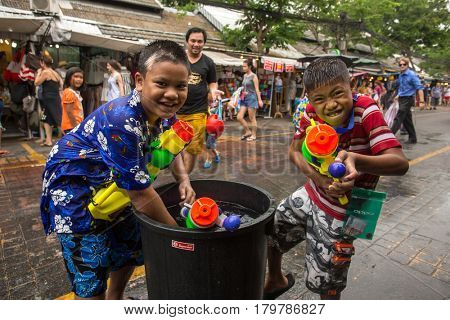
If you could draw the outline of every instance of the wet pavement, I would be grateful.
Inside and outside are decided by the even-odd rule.
[[[411,161],[410,171],[403,177],[382,177],[378,189],[387,192],[388,196],[373,241],[359,240],[355,242],[356,254],[353,258],[348,279],[348,286],[343,295],[343,299],[448,299],[450,295],[450,171],[448,164],[450,149],[450,109],[441,108],[437,111],[416,111],[415,119],[419,142],[414,145],[404,145],[405,154]],[[39,211],[42,166],[49,150],[32,142],[6,139],[2,146],[12,152],[8,157],[0,159],[0,299],[54,299],[68,293],[69,288],[58,244],[54,236],[45,237],[40,220]],[[292,134],[292,126],[287,119],[258,119],[260,127],[257,142],[241,142],[239,126],[236,121],[226,122],[226,133],[219,141],[218,148],[222,156],[222,162],[206,170],[199,165],[192,175],[192,179],[220,179],[249,183],[268,190],[278,202],[304,183],[305,179],[288,159],[287,150]],[[284,256],[283,265],[284,271],[293,273],[296,279],[296,285],[280,298],[289,299],[318,299],[317,295],[310,293],[304,285],[304,245],[300,244]],[[146,299],[145,279],[142,275],[134,278],[127,290],[127,295]],[[158,178],[158,185],[172,181],[169,173]],[[398,136],[403,143],[408,136]]]

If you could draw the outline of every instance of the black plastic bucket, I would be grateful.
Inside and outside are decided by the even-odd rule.
[[[164,225],[142,214],[137,214],[141,226],[147,285],[149,299],[262,299],[267,251],[266,230],[272,222],[275,207],[273,198],[265,191],[247,184],[215,180],[197,180],[191,182],[198,197],[209,197],[220,203],[231,203],[251,210],[255,215],[241,224],[240,228],[232,233],[223,229],[203,230],[195,230]],[[180,208],[178,204],[180,200],[177,184],[171,184],[158,188],[157,191],[173,216],[178,218]]]

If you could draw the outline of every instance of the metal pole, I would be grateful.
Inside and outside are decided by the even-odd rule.
[[[266,118],[271,118],[271,112],[272,106],[273,94],[274,82],[275,72],[273,72],[272,81],[271,89],[270,93],[270,97],[269,112],[267,116],[264,117]]]

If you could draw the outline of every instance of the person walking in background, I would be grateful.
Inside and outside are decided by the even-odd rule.
[[[262,107],[263,103],[261,97],[259,89],[259,83],[258,78],[252,70],[252,60],[248,59],[243,62],[243,69],[244,73],[243,84],[243,91],[240,108],[238,113],[237,118],[241,125],[243,129],[243,134],[240,140],[252,141],[256,140],[257,124],[256,118],[256,114],[258,107]],[[251,125],[250,128],[247,122],[244,118],[247,111]]]
[[[46,134],[45,141],[40,145],[50,147],[53,145],[52,136],[52,132],[53,128],[60,128],[62,119],[61,100],[60,91],[63,86],[63,81],[59,74],[51,67],[53,60],[51,56],[45,53],[41,59],[41,67],[37,72],[35,79],[35,86],[42,86],[42,94],[40,103],[43,108],[43,114],[41,119],[44,124],[45,136]]]
[[[431,89],[431,95],[432,99],[431,104],[432,109],[436,110],[437,108],[437,106],[439,106],[442,93],[442,90],[439,82]],[[431,111],[431,108],[430,109]]]
[[[376,80],[375,82],[374,95],[374,99],[380,107],[382,110],[384,107],[382,101],[384,100],[383,97],[386,93],[387,91],[383,84],[380,80]]]
[[[208,114],[208,92],[213,100],[220,97],[224,93],[218,89],[216,74],[216,67],[212,59],[203,54],[202,50],[207,40],[207,36],[206,31],[200,28],[194,27],[187,31],[185,38],[187,50],[186,51],[190,66],[191,73],[189,77],[189,84],[187,100],[184,105],[177,113],[178,119],[185,121],[193,127],[194,131],[194,136],[191,142],[183,153],[183,157],[185,168],[188,174],[192,172],[197,158],[204,150],[207,114]]]
[[[64,83],[64,89],[62,97],[62,122],[61,127],[65,134],[67,133],[79,125],[83,121],[84,117],[82,102],[82,98],[80,94],[80,89],[84,84],[84,73],[80,68],[76,67],[72,67],[67,71],[66,76]]]
[[[214,158],[214,162],[219,164],[221,160],[220,153],[217,149],[217,138],[215,134],[212,134],[206,133],[206,144],[205,157],[205,161],[203,167],[204,169],[208,169],[211,168],[212,164],[212,160],[210,159]]]
[[[369,92],[368,81],[367,79],[363,79],[361,84],[358,88],[358,93],[366,95],[369,95]]]
[[[398,80],[399,83],[398,94],[396,98],[399,102],[399,109],[391,129],[394,134],[399,130],[402,123],[409,136],[407,143],[411,143],[413,144],[417,143],[417,137],[412,118],[411,108],[415,105],[415,95],[417,90],[419,94],[419,104],[421,108],[424,106],[424,101],[423,88],[419,78],[409,67],[410,60],[403,56],[399,61],[399,66],[401,70],[401,73]]]
[[[423,88],[424,96],[424,102],[425,102],[424,106],[419,109],[421,110],[428,109],[430,106],[430,100],[431,92],[430,85],[427,83],[423,83],[424,90]]]
[[[450,99],[450,87],[447,85],[446,85],[443,90],[443,103],[446,107],[449,103]]]
[[[110,76],[109,76],[107,84],[108,85],[107,96],[107,100],[110,101],[119,97],[125,95],[123,79],[121,75],[121,65],[117,61],[112,59],[107,64],[107,70]]]
[[[58,68],[55,69],[55,71],[59,74],[62,79],[65,79],[67,71],[66,66],[67,68],[67,62],[63,60],[58,63]]]

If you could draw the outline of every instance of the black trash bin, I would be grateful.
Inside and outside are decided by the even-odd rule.
[[[141,226],[147,285],[149,299],[262,299],[267,251],[266,231],[271,225],[275,209],[273,199],[268,192],[247,184],[215,180],[197,180],[191,182],[198,197],[209,197],[219,202],[236,204],[251,210],[255,216],[242,223],[240,228],[232,233],[220,228],[209,230],[195,230],[164,225],[142,214],[137,214]],[[172,215],[177,218],[180,212],[178,185],[170,184],[156,189]]]

